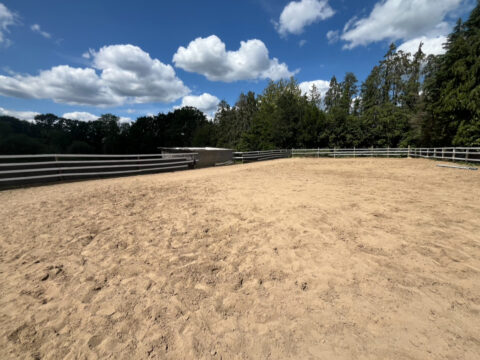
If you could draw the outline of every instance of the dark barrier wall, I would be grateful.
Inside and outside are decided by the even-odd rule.
[[[231,162],[233,161],[233,150],[229,149],[217,148],[200,148],[194,147],[192,148],[161,148],[162,152],[166,158],[170,155],[180,152],[184,153],[187,151],[193,152],[197,154],[197,158],[196,165],[197,168],[208,167],[214,166]]]

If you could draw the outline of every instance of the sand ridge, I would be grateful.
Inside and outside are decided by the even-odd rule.
[[[107,358],[114,359],[352,359],[479,359],[480,351],[480,173],[435,167],[434,161],[411,159],[287,159],[258,163],[174,173],[78,182],[0,192],[0,358],[83,359]]]

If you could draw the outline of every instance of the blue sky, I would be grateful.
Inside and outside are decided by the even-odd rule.
[[[165,112],[182,105],[196,106],[211,115],[219,98],[233,104],[242,91],[261,92],[270,79],[277,80],[294,74],[305,92],[314,82],[323,92],[329,79],[334,75],[341,79],[347,71],[353,71],[361,82],[387,50],[393,40],[402,50],[413,51],[422,40],[426,52],[437,54],[442,52],[442,43],[458,17],[466,17],[475,4],[473,0],[376,0],[361,1],[341,0],[322,0],[166,1],[89,0],[77,1],[53,0],[0,0],[0,113],[31,120],[36,113],[50,112],[86,121],[109,111],[127,120],[145,115]]]

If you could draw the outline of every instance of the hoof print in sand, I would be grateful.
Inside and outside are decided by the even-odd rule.
[[[99,335],[93,335],[88,341],[88,346],[90,349],[94,349],[95,348],[103,341],[103,337]]]
[[[307,291],[308,289],[308,284],[307,282],[303,282],[299,283],[298,281],[295,281],[295,285],[301,287],[299,288],[303,291]]]

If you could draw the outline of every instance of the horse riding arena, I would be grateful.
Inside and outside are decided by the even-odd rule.
[[[67,183],[0,191],[0,358],[7,359],[341,359],[480,359],[480,171],[439,168],[434,161],[422,159],[335,159],[297,158],[179,172]]]

